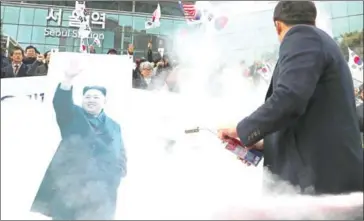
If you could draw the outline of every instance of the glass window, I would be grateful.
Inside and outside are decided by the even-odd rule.
[[[78,47],[79,48],[81,44],[81,40],[78,38],[73,38],[73,45],[74,47]],[[90,46],[93,42],[93,39],[89,39],[87,43],[86,41],[86,45],[90,44]]]
[[[331,3],[329,2],[319,1],[317,5],[318,10],[323,12],[326,14],[327,14],[327,16],[331,18],[332,17],[331,12]]]
[[[182,11],[177,2],[160,2],[161,12],[162,15],[168,15],[179,16],[183,16],[183,15]]]
[[[174,29],[176,30],[180,30],[178,29],[184,28],[188,26],[186,22],[187,21],[183,21],[175,20],[174,23]]]
[[[73,52],[73,46],[66,46],[65,49],[66,52]]]
[[[73,1],[54,1],[54,3],[58,2],[57,6],[58,5],[65,6],[75,7],[75,2]]]
[[[71,15],[73,11],[67,11],[63,10],[62,16],[62,20],[64,20],[68,21],[70,16],[71,16]]]
[[[136,1],[135,4],[135,12],[139,12],[146,13],[150,14],[154,12],[154,11],[157,7],[158,2],[150,1]]]
[[[32,46],[33,46],[40,52],[38,53],[42,53],[42,55],[45,51],[44,50],[44,45],[42,44],[32,44]]]
[[[45,37],[45,43],[51,45],[57,45],[58,47],[60,40],[60,38],[58,37]]]
[[[1,18],[2,19],[3,19],[4,11],[4,9],[5,7],[1,5],[1,16],[0,14]]]
[[[2,29],[3,33],[9,36],[15,40],[17,39],[18,25],[15,25],[3,24]]]
[[[46,28],[42,27],[38,27],[34,26],[33,25],[32,36],[31,42],[33,43],[44,44],[45,42],[45,38],[44,29]]]
[[[148,43],[148,42],[150,39],[150,37],[146,34],[142,34],[143,33],[139,34],[134,34],[134,39],[133,43],[135,48],[135,50],[142,51],[146,50]]]
[[[364,4],[363,6],[363,1],[348,1],[347,4],[348,15],[356,15],[363,14],[363,10]]]
[[[34,18],[34,25],[46,26],[47,24],[46,18],[48,14],[48,10],[46,9],[35,9]]]
[[[119,6],[118,9],[120,11],[132,11],[133,6],[133,2],[131,1],[118,1]]]
[[[146,55],[145,51],[135,51],[134,53],[134,57],[139,58],[143,57],[146,58],[147,53]]]
[[[133,16],[133,29],[134,33],[136,31],[140,31],[145,30],[145,22],[147,21],[146,17],[141,17]]]
[[[157,28],[151,28],[146,30],[146,33],[149,34],[159,35],[160,33],[160,29],[161,31],[160,27],[155,27]]]
[[[131,16],[119,15],[119,26],[124,27],[128,27],[132,28],[133,24],[133,17]],[[130,32],[132,31],[131,29]]]
[[[37,4],[38,4],[53,5],[53,1],[25,1],[26,3]]]
[[[51,49],[58,48],[60,48],[58,46],[50,45],[44,45],[44,53],[51,50]]]
[[[6,6],[4,10],[3,21],[4,23],[17,24],[18,24],[19,18],[20,9],[21,8],[17,7]]]
[[[174,32],[174,25],[173,20],[169,20],[163,19],[163,21],[161,21],[161,25],[160,29],[161,27],[160,34],[163,35],[172,35]]]
[[[345,18],[341,18],[333,19],[332,21],[332,25],[333,33],[334,37],[338,37],[342,34],[349,32],[349,21],[347,17],[343,17]]]
[[[350,16],[349,19],[350,28],[350,32],[357,31],[363,31],[363,15],[360,15],[356,16]]]
[[[347,2],[343,1],[341,1],[333,2],[335,1],[331,2],[331,12],[332,18],[341,17],[347,16]]]
[[[104,36],[104,39],[102,43],[102,46],[106,48],[114,48],[114,39],[115,35],[114,32],[109,31],[105,31],[104,34],[105,38]]]
[[[32,8],[21,8],[20,13],[19,24],[33,24],[34,16],[34,9]]]
[[[19,43],[20,46],[24,51],[26,47],[30,45],[29,44],[21,43]]]
[[[88,8],[99,9],[118,10],[119,5],[117,1],[87,1],[86,3],[86,7]]]
[[[72,48],[74,47],[74,39],[72,38],[65,38],[65,44],[66,46],[70,46]],[[70,50],[72,51],[73,49]]]
[[[108,30],[113,30],[118,28],[119,24],[119,16],[115,14],[106,14],[105,28]]]
[[[31,42],[32,30],[32,26],[29,26],[19,25],[19,28],[17,38],[16,40],[19,42],[29,42],[29,43]]]

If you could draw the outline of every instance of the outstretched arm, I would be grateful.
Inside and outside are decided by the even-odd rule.
[[[73,93],[71,81],[69,81],[65,80],[58,85],[53,99],[53,106],[56,114],[57,122],[59,125],[61,127],[66,125],[72,121],[75,109],[75,106],[73,100],[72,93]]]

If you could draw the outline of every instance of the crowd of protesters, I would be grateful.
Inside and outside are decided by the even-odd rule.
[[[134,57],[134,47],[131,43],[123,54],[130,56],[130,59],[133,59],[135,65],[132,74],[132,84],[133,88],[147,90],[164,90],[172,92],[179,92],[179,88],[177,78],[177,74],[179,67],[178,62],[170,58],[167,53],[163,54],[158,53],[157,55],[153,54],[153,45],[149,40],[146,57],[142,57],[138,58]],[[50,50],[43,53],[39,52],[36,47],[30,45],[23,50],[21,47],[14,47],[7,58],[2,52],[1,55],[1,78],[27,77],[30,76],[45,76],[48,72],[48,66],[52,54]],[[240,64],[241,70],[241,75],[244,77],[251,78],[253,84],[258,84],[263,80],[267,80],[262,75],[267,71],[262,62],[256,61],[251,65],[247,66],[243,60]],[[360,119],[361,131],[363,131],[363,102],[364,98],[363,91],[363,84],[354,92],[358,100],[357,105],[357,111]],[[109,55],[118,55],[118,51],[115,49],[111,49],[106,53]],[[95,48],[91,46],[89,49],[89,53],[96,53]]]

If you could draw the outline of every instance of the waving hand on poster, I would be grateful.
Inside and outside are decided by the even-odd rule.
[[[69,90],[71,89],[74,78],[80,74],[82,71],[83,73],[84,68],[82,64],[79,60],[71,60],[69,63],[69,64],[64,73],[64,78],[60,86],[61,88],[65,90]]]

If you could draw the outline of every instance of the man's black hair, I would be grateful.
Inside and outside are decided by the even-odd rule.
[[[31,45],[30,45],[25,48],[25,52],[27,52],[28,49],[34,49],[35,52],[38,53],[39,53],[37,49],[36,49],[37,48]]]
[[[315,25],[315,21],[317,16],[317,10],[315,5],[313,1],[279,1],[274,10],[273,21],[280,21],[286,24],[287,25],[297,25],[301,24],[308,25]]]
[[[117,54],[117,50],[115,49],[109,49],[107,53],[108,54]]]
[[[107,94],[107,89],[105,87],[101,86],[85,86],[83,89],[83,96],[88,90],[92,90],[92,89],[100,91],[105,97]]]
[[[24,55],[24,51],[21,47],[17,46],[15,46],[11,52],[10,55],[12,56],[15,51],[19,50],[23,53],[21,54]]]
[[[47,58],[48,54],[50,51],[46,51],[44,54],[44,58]]]

